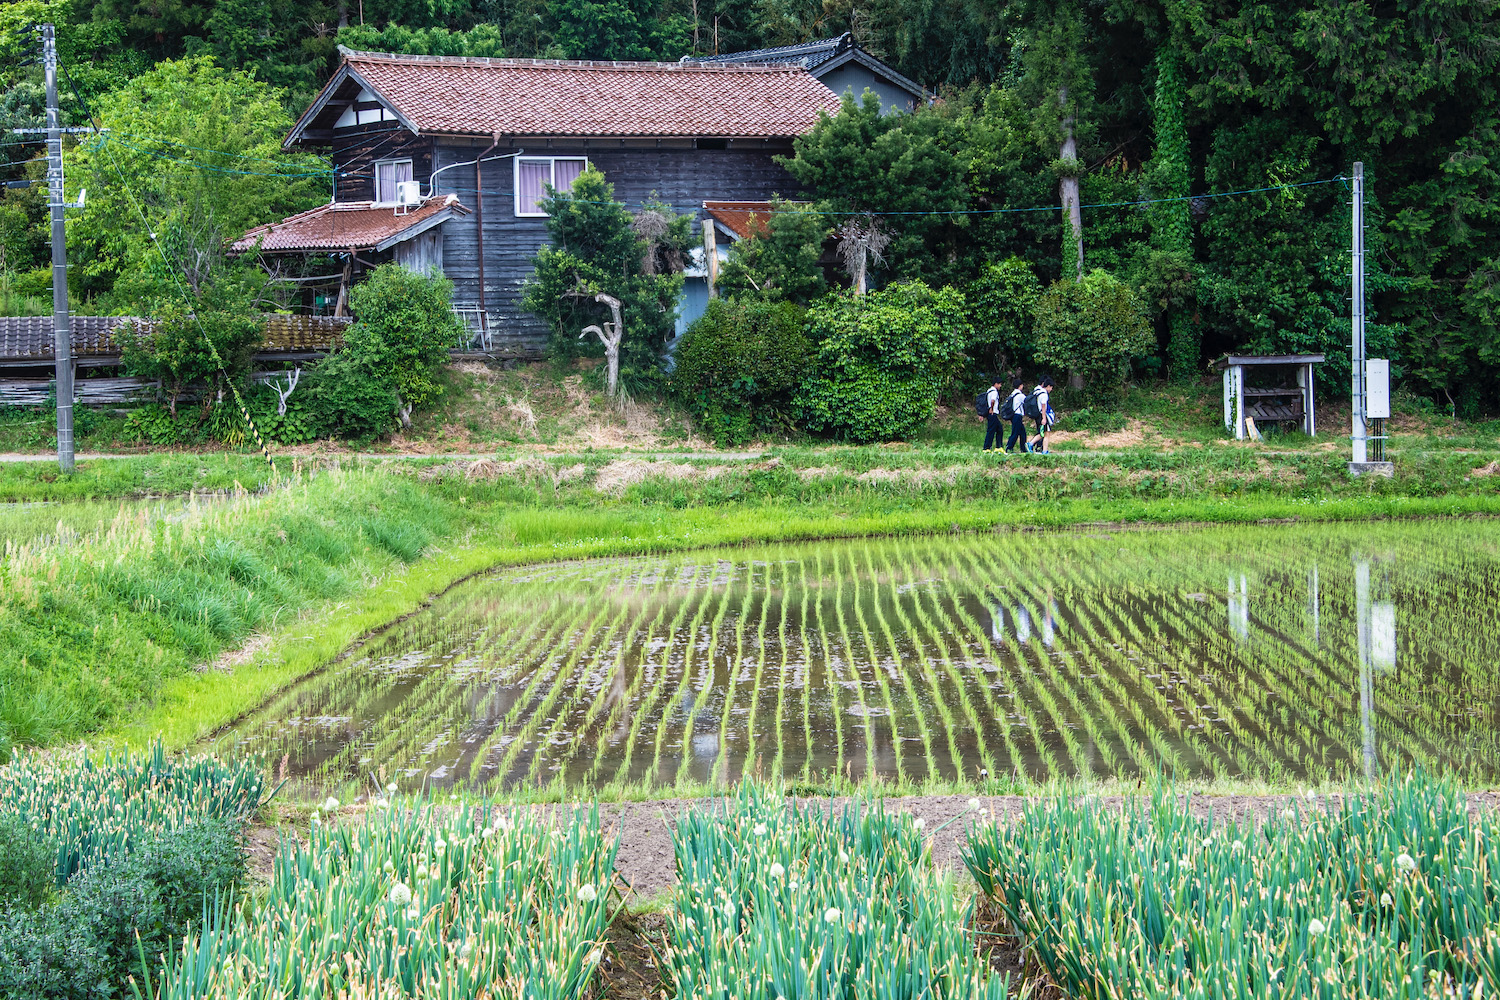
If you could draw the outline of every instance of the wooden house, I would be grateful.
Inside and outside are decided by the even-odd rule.
[[[801,66],[771,65],[591,62],[393,55],[342,50],[342,64],[286,138],[285,148],[317,148],[331,158],[336,175],[332,204],[247,233],[235,246],[269,255],[336,253],[345,262],[345,283],[370,266],[394,259],[421,268],[436,264],[455,285],[455,302],[487,349],[524,354],[545,345],[545,326],[520,308],[521,293],[535,253],[548,240],[541,203],[546,185],[564,188],[590,163],[614,185],[616,197],[633,208],[654,195],[676,209],[705,219],[705,201],[758,201],[794,191],[795,183],[773,158],[791,151],[793,139],[813,127],[820,113],[837,113],[838,97]]]

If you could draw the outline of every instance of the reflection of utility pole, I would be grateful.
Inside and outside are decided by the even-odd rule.
[[[1357,614],[1357,640],[1360,675],[1360,704],[1363,745],[1363,766],[1366,781],[1374,782],[1376,765],[1375,740],[1373,725],[1373,671],[1371,655],[1370,565],[1368,560],[1360,559],[1355,562],[1355,578]]]
[[[64,218],[64,185],[62,143],[57,90],[57,57],[54,24],[42,24],[43,56],[47,110],[48,173],[51,228],[53,284],[53,320],[56,390],[56,419],[58,460],[61,472],[70,473],[74,469],[73,408],[74,398]]]
[[[1320,635],[1320,584],[1318,567],[1315,561],[1309,571],[1308,580],[1308,611],[1311,622],[1314,646],[1319,643]]]
[[[1230,631],[1238,639],[1242,641],[1247,640],[1249,635],[1248,596],[1247,577],[1240,573],[1237,586],[1234,576],[1230,576],[1227,583],[1228,595],[1227,609]]]

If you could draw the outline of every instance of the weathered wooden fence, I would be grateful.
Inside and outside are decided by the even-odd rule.
[[[296,360],[321,356],[340,345],[345,331],[351,320],[346,317],[322,317],[270,314],[265,317],[264,344],[255,357],[266,360]],[[71,319],[73,356],[80,367],[111,366],[119,363],[122,340],[130,331],[149,327],[149,322],[136,317],[96,317],[76,316]],[[54,361],[54,339],[51,316],[38,317],[0,317],[0,367],[38,367]]]

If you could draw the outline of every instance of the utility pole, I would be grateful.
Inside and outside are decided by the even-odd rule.
[[[1352,345],[1352,393],[1352,464],[1358,466],[1367,463],[1367,436],[1365,406],[1365,296],[1364,223],[1364,174],[1362,161],[1353,164],[1352,237],[1352,302],[1351,307]]]
[[[57,90],[57,53],[54,24],[42,24],[43,57],[47,107],[48,178],[51,227],[53,285],[53,321],[55,360],[57,449],[60,471],[70,474],[74,469],[73,402],[74,395],[64,218],[65,201],[62,141]]]

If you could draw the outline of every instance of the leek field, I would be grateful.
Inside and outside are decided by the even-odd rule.
[[[659,907],[658,933],[620,917],[632,890],[617,868],[619,840],[595,806],[529,807],[479,798],[459,803],[372,786],[354,808],[330,798],[283,837],[264,879],[248,878],[240,834],[268,796],[261,759],[170,758],[158,748],[143,756],[23,755],[0,769],[0,786],[14,792],[0,804],[0,998],[7,1000],[270,1000],[574,998],[662,995],[720,1000],[953,1000],[1038,995],[1091,998],[1453,998],[1480,1000],[1500,974],[1500,892],[1490,874],[1500,862],[1500,824],[1491,806],[1473,810],[1454,782],[1411,770],[1338,798],[1283,798],[1265,820],[1190,815],[1169,783],[1116,808],[1088,796],[1036,798],[1007,823],[992,822],[986,800],[974,798],[947,833],[866,794],[844,805],[790,800],[778,786],[749,781],[682,814],[671,833],[677,883]],[[628,935],[647,934],[649,993],[618,993]],[[930,849],[944,835],[962,842],[961,868],[940,871]],[[997,945],[1022,957],[1001,970]]]
[[[748,772],[799,783],[877,777],[896,786],[998,788],[1057,779],[1222,779],[1287,785],[1336,782],[1414,765],[1481,783],[1500,775],[1495,664],[1500,661],[1500,525],[1486,520],[981,534],[882,541],[830,542],[533,566],[472,579],[251,713],[218,742],[220,750],[251,751],[279,760],[317,794],[380,769],[408,788],[549,789],[555,799],[585,788],[604,792],[727,788]]]

